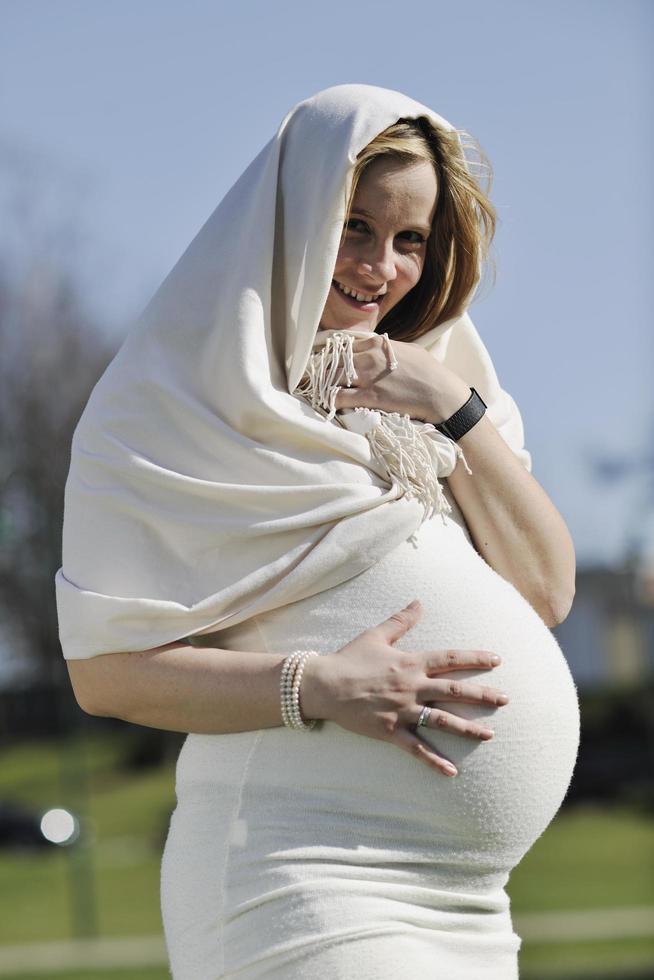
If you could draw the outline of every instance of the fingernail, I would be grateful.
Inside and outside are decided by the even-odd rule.
[[[497,655],[493,655],[491,658],[491,662],[493,665],[497,665],[501,662],[501,658]]]
[[[415,599],[405,608],[412,608],[410,609],[416,608],[420,605],[420,601],[419,599]]]
[[[450,775],[454,776],[457,775],[457,771],[455,767],[452,765],[448,763],[443,766],[444,770]]]

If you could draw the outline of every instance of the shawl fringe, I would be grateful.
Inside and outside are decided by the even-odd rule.
[[[409,415],[358,406],[353,409],[337,409],[335,403],[338,392],[357,378],[353,357],[354,336],[340,331],[331,331],[321,349],[311,354],[303,377],[295,390],[309,401],[314,409],[319,409],[326,413],[325,421],[336,419],[347,427],[366,436],[373,455],[387,475],[388,482],[401,490],[404,494],[418,498],[424,507],[422,522],[431,518],[434,513],[440,513],[443,521],[452,508],[444,493],[438,477],[452,472],[458,459],[462,460],[467,472],[472,475],[461,447],[432,424],[412,419]],[[436,452],[435,440],[444,440],[454,454],[454,461],[446,472],[442,472],[443,460]],[[343,371],[345,376],[346,385],[336,382]]]

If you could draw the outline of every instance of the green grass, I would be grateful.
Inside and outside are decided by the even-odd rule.
[[[520,980],[652,980],[654,976],[654,938],[616,942],[599,942],[576,944],[528,944],[520,954]]]
[[[0,876],[4,884],[0,894],[0,918],[4,943],[12,943],[63,938],[81,934],[95,920],[100,936],[120,936],[162,933],[158,895],[160,860],[168,818],[174,805],[174,765],[132,773],[125,773],[116,766],[129,745],[130,733],[112,733],[110,737],[94,736],[64,748],[70,764],[80,764],[79,753],[84,753],[89,768],[88,809],[83,813],[83,795],[67,778],[65,791],[60,780],[60,744],[54,740],[20,745],[1,754],[0,767],[4,795],[43,809],[66,804],[85,818],[89,845],[49,850],[41,853],[0,853]],[[73,882],[85,892],[77,915],[72,906]],[[70,931],[73,917],[78,923],[77,930]]]
[[[512,873],[507,889],[515,912],[650,905],[654,905],[654,821],[645,814],[625,807],[602,809],[595,806],[578,806],[568,809],[563,809]]]
[[[174,762],[149,770],[126,772],[118,766],[135,734],[126,727],[108,734],[85,734],[83,741],[59,743],[55,738],[9,747],[0,756],[0,779],[5,797],[43,808],[65,804],[82,814],[86,797],[74,774],[88,765],[87,846],[35,854],[0,853],[0,919],[4,944],[16,944],[93,934],[94,923],[100,936],[162,935],[159,900],[160,861],[168,819],[174,805]],[[580,806],[562,810],[513,873],[508,886],[513,914],[555,910],[654,905],[654,823],[647,814],[624,806],[611,808]],[[520,954],[521,980],[609,980],[654,979],[654,943],[634,939],[625,941],[547,944],[524,943]],[[165,967],[119,971],[66,972],[65,980],[170,980]],[[45,974],[20,974],[20,980],[44,980]],[[82,895],[76,907],[73,902],[74,894]]]

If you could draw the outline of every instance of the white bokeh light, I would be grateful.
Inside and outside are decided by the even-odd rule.
[[[68,811],[62,808],[54,808],[45,812],[41,818],[40,827],[44,837],[51,842],[57,844],[70,844],[79,837],[79,827],[77,819]]]

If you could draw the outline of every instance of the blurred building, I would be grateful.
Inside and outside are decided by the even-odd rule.
[[[618,568],[589,566],[577,570],[575,599],[567,619],[552,631],[558,639],[579,689],[603,687],[630,687],[642,680],[654,680],[654,562],[641,558]]]

